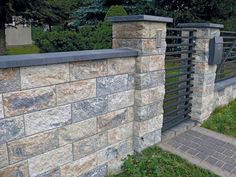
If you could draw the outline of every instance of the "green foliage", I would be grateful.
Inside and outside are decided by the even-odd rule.
[[[108,17],[115,16],[127,16],[128,15],[126,11],[123,6],[117,5],[112,5],[107,12],[105,19]]]
[[[37,46],[33,45],[24,45],[22,46],[16,46],[7,48],[7,55],[14,55],[27,54],[31,54],[40,53],[40,50]]]
[[[218,177],[206,170],[202,169],[199,168],[194,165],[188,163],[188,162],[177,156],[164,151],[157,147],[146,148],[142,153],[135,156],[128,156],[124,162],[123,168],[124,172],[116,176],[117,177]]]
[[[236,100],[235,100],[228,105],[223,107],[218,108],[214,111],[209,119],[204,122],[202,126],[204,127],[223,134],[231,136],[236,138]]]

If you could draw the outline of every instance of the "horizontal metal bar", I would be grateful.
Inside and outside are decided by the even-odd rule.
[[[198,31],[193,29],[179,28],[167,28],[167,31],[188,31],[193,32]]]
[[[166,117],[178,112],[182,110],[183,110],[187,109],[193,105],[189,103],[190,104],[184,104],[184,106],[177,107],[179,108],[174,110],[173,111],[164,113],[164,117],[165,115]]]
[[[182,43],[178,44],[167,44],[167,47],[179,47],[184,46],[189,47],[193,47],[196,45],[194,44],[187,44]]]
[[[184,51],[183,49],[182,51],[168,52],[166,52],[167,57],[169,55],[173,55],[186,54],[192,54],[196,52],[193,50],[186,50]]]
[[[221,33],[232,34],[236,34],[236,32],[234,31],[221,31]]]
[[[170,116],[164,117],[163,122],[163,123],[167,123],[178,118],[183,116],[187,116],[191,111],[191,108],[187,110],[182,112],[182,113],[175,116],[171,116],[170,118]]]
[[[186,116],[183,116],[183,118],[179,119],[173,121],[173,120],[169,122],[163,124],[162,132],[164,132],[177,125],[180,124],[180,123],[190,119],[192,118],[188,115],[184,115]],[[165,121],[165,118],[164,119]]]
[[[189,89],[194,86],[191,84],[184,87],[182,87],[172,90],[166,91],[166,94],[174,93],[178,91],[184,90],[189,88]]]
[[[166,107],[165,103],[166,104],[164,101],[164,110],[167,110],[174,107],[175,106],[179,105],[181,103],[186,102],[186,103],[190,101],[191,99],[192,101],[192,97],[188,97],[188,98],[183,99],[179,101],[172,103],[173,104],[168,104]]]
[[[166,39],[196,39],[196,37],[189,37],[185,36],[187,37],[183,36],[166,36]]]
[[[179,69],[186,68],[186,69],[196,66],[193,64],[189,65],[185,65],[180,67],[175,67],[167,68],[164,70],[168,71],[171,71]]]
[[[176,75],[172,75],[168,76],[167,74],[166,79],[174,78],[187,75],[190,75],[194,73],[195,72],[191,71],[189,72],[188,72]]]
[[[166,98],[165,97],[164,102],[168,102],[181,97],[186,96],[190,96],[191,93],[193,93],[193,91],[190,91],[186,92],[184,94],[180,94],[176,96],[170,98]]]
[[[167,83],[165,85],[167,86],[165,87],[172,86],[182,83],[189,82],[193,80],[193,78],[189,78],[191,79],[187,79],[182,81]]]
[[[224,39],[236,39],[236,36],[223,36]]]

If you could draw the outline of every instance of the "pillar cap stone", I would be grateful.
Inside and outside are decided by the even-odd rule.
[[[144,15],[131,15],[129,16],[120,16],[108,17],[108,21],[115,23],[122,22],[130,22],[143,21],[158,22],[169,23],[173,23],[173,18],[163,17],[158,16]]]
[[[220,29],[224,28],[224,25],[222,24],[206,23],[182,23],[178,24],[178,27],[185,28],[215,28]]]

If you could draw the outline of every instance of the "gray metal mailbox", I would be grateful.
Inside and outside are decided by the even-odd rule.
[[[212,65],[221,64],[221,63],[223,59],[223,37],[214,37],[214,38],[210,40],[209,53],[209,65]]]

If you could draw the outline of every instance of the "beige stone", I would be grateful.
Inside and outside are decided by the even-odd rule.
[[[144,106],[152,103],[157,102],[163,101],[165,93],[165,90],[164,85],[144,90],[135,90],[135,105],[140,106]]]
[[[29,67],[25,67],[21,68],[20,73],[21,71],[21,85],[23,89],[39,87],[57,84],[67,82],[69,81],[69,64],[57,64],[53,65],[46,65]]]
[[[59,141],[60,145],[64,145],[70,143],[80,140],[83,138],[96,134],[97,130],[97,122],[96,118],[91,118],[93,119],[86,120],[78,123],[74,123],[74,124],[63,127],[59,129]]]
[[[77,161],[75,161],[71,163],[69,163],[61,167],[61,176],[66,177],[77,177],[95,168],[96,168],[97,162],[97,156],[96,154],[92,154]]]
[[[36,133],[52,129],[64,126],[65,125],[67,125],[71,123],[71,105],[67,105],[63,106],[57,107],[50,109],[44,110],[28,114],[25,115],[25,125],[26,135],[30,135]]]
[[[150,56],[149,70],[151,71],[164,70],[165,68],[165,55],[152,55],[154,56]]]
[[[150,133],[156,130],[158,130],[162,128],[163,122],[163,115],[158,115],[158,117],[155,117],[155,118],[140,122],[134,122],[134,135],[142,137],[143,136],[148,133]]]
[[[99,77],[107,75],[107,61],[105,60],[98,60],[94,61],[83,61],[75,62],[70,64],[70,80],[72,81],[86,79],[92,78]]]
[[[27,161],[26,161],[19,163],[6,167],[2,169],[0,169],[0,177],[30,177],[28,171],[28,166]]]
[[[150,56],[138,56],[136,59],[136,66],[135,64],[136,68],[136,72],[141,73],[150,71]]]
[[[0,144],[0,168],[4,167],[8,165],[8,155],[7,148],[6,144]],[[1,175],[1,171],[0,173]]]
[[[59,147],[59,142],[58,135],[56,130],[53,131],[47,132],[39,134],[34,135],[29,137],[27,137],[17,140],[8,143],[8,147],[9,157],[10,163],[14,163],[22,160],[27,159],[31,157],[39,155]]]
[[[132,106],[134,103],[134,90],[130,90],[130,91],[123,92],[112,94],[114,95],[109,95],[108,98],[108,110],[111,111],[117,110],[127,107]]]
[[[74,102],[82,100],[91,98],[96,97],[96,79],[92,79],[90,80],[85,80],[62,84],[56,86],[57,94],[57,100],[58,104],[65,104]]]
[[[5,112],[5,116],[8,117],[19,115],[30,112],[48,108],[52,107],[56,105],[56,100],[55,87],[42,87],[44,88],[40,88],[22,91],[7,93],[3,94],[3,99]]]
[[[133,73],[135,70],[135,58],[119,58],[115,59],[109,59],[108,62],[108,74],[111,75],[115,75],[127,73]]]
[[[46,172],[55,168],[59,166],[61,166],[70,162],[73,160],[72,153],[72,145],[70,144],[46,153],[32,158],[28,160],[29,168],[29,172],[31,177],[34,177],[42,173]]]
[[[4,118],[3,105],[2,95],[0,95],[0,119],[3,118]]]
[[[132,113],[131,110],[132,112],[131,108],[129,109],[124,109],[112,112],[109,113],[104,115],[100,116],[97,117],[98,129],[99,132],[102,131],[114,128],[128,122],[132,121],[133,117]]]
[[[133,122],[129,123],[128,123],[115,128],[110,130],[108,130],[108,142],[109,144],[113,144],[118,142],[129,138],[130,137],[132,137],[133,131]]]

